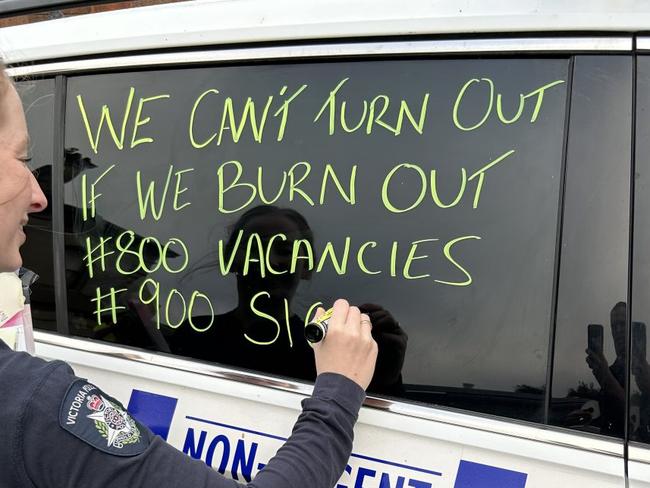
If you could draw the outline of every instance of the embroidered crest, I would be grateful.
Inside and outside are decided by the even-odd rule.
[[[131,456],[139,454],[144,451],[150,442],[148,433],[124,408],[120,403],[105,394],[95,386],[83,380],[77,380],[69,388],[62,403],[59,418],[60,426],[85,442],[102,451],[121,456]]]
[[[91,395],[87,402],[87,408],[94,412],[87,417],[93,420],[95,425],[101,436],[107,439],[107,445],[120,449],[127,444],[133,444],[139,442],[141,438],[140,431],[136,425],[135,421],[122,409],[102,396]]]

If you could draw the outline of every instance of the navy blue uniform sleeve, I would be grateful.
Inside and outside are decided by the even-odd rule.
[[[147,446],[141,453],[131,456],[118,456],[94,447],[61,427],[58,408],[71,385],[79,382],[68,365],[62,363],[50,371],[27,401],[25,410],[19,426],[20,432],[14,447],[24,461],[24,472],[35,488],[131,487],[148,488],[182,487],[203,488],[234,488],[244,486],[233,480],[225,478],[201,461],[192,459],[152,434],[146,427],[140,426]],[[276,455],[248,486],[252,488],[331,488],[342,473],[351,452],[354,424],[365,395],[362,389],[345,377],[334,374],[323,374],[317,378],[313,395],[303,401],[303,411],[294,427],[292,435]]]

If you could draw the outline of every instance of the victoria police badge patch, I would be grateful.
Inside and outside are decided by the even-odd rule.
[[[119,402],[105,394],[100,389],[84,380],[77,380],[69,388],[63,400],[59,414],[59,422],[61,427],[83,441],[100,450],[110,454],[121,456],[135,456],[146,450],[150,443],[150,438],[146,429],[133,418]]]

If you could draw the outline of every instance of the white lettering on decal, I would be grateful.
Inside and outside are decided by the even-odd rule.
[[[78,391],[70,407],[67,418],[67,425],[72,425],[76,424],[76,420],[83,402],[87,395],[89,390],[86,388],[92,385],[85,385],[82,389]]]

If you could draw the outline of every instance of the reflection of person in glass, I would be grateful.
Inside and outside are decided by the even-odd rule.
[[[238,306],[231,311],[215,317],[207,316],[191,317],[196,329],[210,328],[205,332],[198,333],[186,322],[168,338],[172,352],[198,358],[261,371],[308,380],[315,379],[313,350],[304,338],[304,320],[291,311],[291,305],[300,281],[310,279],[312,273],[305,260],[297,259],[292,270],[292,251],[296,241],[305,240],[313,247],[313,233],[304,217],[295,210],[266,205],[255,207],[244,213],[230,230],[230,235],[224,247],[224,257],[234,256],[231,271],[237,276]],[[375,376],[369,389],[388,393],[397,392],[401,383],[401,372],[406,346],[407,337],[388,311],[377,305],[366,304],[359,307],[363,313],[368,314],[373,325],[373,335],[379,346],[379,356]],[[245,252],[249,238],[254,234],[258,235],[267,254],[258,258],[265,261],[273,271],[267,270],[262,277],[259,263],[251,262],[246,266]]]
[[[632,403],[638,402],[639,410],[638,424],[635,433],[638,440],[645,442],[650,442],[650,365],[647,359],[647,342],[646,325],[642,322],[632,322],[632,347],[631,372],[638,388],[638,398],[633,398]],[[633,418],[634,414],[631,414],[631,420],[634,425],[635,423]]]
[[[626,356],[625,331],[626,315],[626,303],[618,302],[611,310],[610,317],[611,333],[613,340],[616,358],[610,366],[604,354],[603,326],[598,324],[589,324],[588,329],[588,344],[586,361],[601,389],[600,410],[601,421],[600,426],[601,433],[619,436],[623,435],[625,412],[625,378]]]
[[[590,324],[588,328],[588,337],[587,362],[601,388],[601,399],[600,403],[601,417],[601,433],[623,436],[625,408],[625,374],[627,353],[626,348],[626,333],[625,328],[627,308],[625,302],[618,302],[611,311],[611,330],[616,356],[615,360],[610,366],[603,352],[603,327],[598,324]],[[650,368],[646,355],[646,325],[641,322],[632,322],[632,342],[631,373],[633,378],[638,386],[641,399],[641,410],[638,428],[640,436],[648,430],[648,416],[647,407],[650,396]]]

